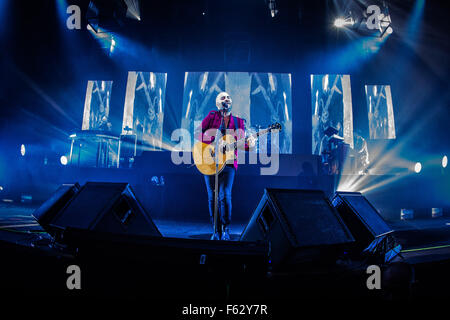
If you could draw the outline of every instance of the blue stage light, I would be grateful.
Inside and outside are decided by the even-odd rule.
[[[447,167],[448,163],[448,158],[445,154],[442,159],[442,167],[445,168]]]
[[[417,173],[420,173],[422,169],[422,164],[419,162],[417,162],[414,167],[414,171]]]
[[[62,22],[63,20],[64,24],[65,22],[68,17],[67,9],[69,5],[66,0],[58,0],[56,1],[57,5],[57,8],[58,14]]]
[[[60,163],[65,166],[66,165],[68,164],[68,158],[64,155],[60,157]]]
[[[91,24],[88,24],[87,27],[91,34],[98,42],[103,49],[107,51],[109,55],[111,55],[115,49],[117,44],[117,41],[116,36],[109,32],[99,27],[98,26],[96,30]]]
[[[408,41],[410,45],[414,45],[417,39],[423,23],[423,18],[425,6],[425,0],[416,0],[414,6],[412,13],[406,26],[405,34],[404,36],[406,41]]]
[[[21,156],[25,156],[26,153],[26,149],[24,144],[23,143],[20,147],[20,152]]]

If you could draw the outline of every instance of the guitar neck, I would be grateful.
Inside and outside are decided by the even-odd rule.
[[[259,138],[259,136],[266,134],[272,130],[270,128],[266,128],[266,129],[261,130],[249,136],[252,136],[256,138]],[[233,147],[236,147],[240,144],[245,143],[248,138],[247,136],[246,138],[242,138],[237,141],[233,143]]]

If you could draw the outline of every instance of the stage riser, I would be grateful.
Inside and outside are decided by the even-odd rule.
[[[61,184],[78,182],[82,184],[88,181],[115,182],[129,182],[146,209],[156,218],[170,218],[196,220],[208,219],[207,198],[206,189],[203,177],[194,167],[184,167],[171,165],[165,166],[161,166],[130,169],[109,169],[41,166],[35,167],[27,166],[7,172],[2,198],[12,198],[19,202],[21,194],[31,195],[34,202],[44,202]],[[445,208],[450,207],[450,197],[445,190],[450,190],[450,180],[445,176],[412,175],[403,177],[391,183],[367,193],[366,196],[387,220],[400,220],[400,208],[418,209],[420,217],[427,217],[427,210],[431,211],[432,207],[444,207],[444,215],[448,214]],[[321,189],[330,197],[339,184],[339,177],[335,176],[284,175],[260,176],[258,166],[242,165],[238,169],[233,189],[233,220],[247,221],[261,198],[264,188],[290,188]],[[365,176],[366,185],[374,185],[381,181],[390,180],[396,176]],[[164,177],[164,185],[155,185],[151,179],[155,177]],[[294,159],[289,167],[297,166],[300,162]],[[351,176],[341,176],[340,181],[355,178]]]

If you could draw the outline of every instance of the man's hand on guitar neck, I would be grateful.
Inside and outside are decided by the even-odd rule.
[[[257,140],[254,136],[250,136],[246,139],[249,149],[253,149],[256,145],[256,140]]]

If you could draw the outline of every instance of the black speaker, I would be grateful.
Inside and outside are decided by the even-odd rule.
[[[269,242],[271,264],[275,267],[282,265],[297,264],[311,259],[331,258],[330,252],[337,254],[348,245],[354,242],[354,238],[345,225],[322,191],[318,190],[272,189],[265,189],[264,195],[246,227],[240,237],[240,241],[265,241]]]
[[[51,203],[41,206],[34,215],[35,217],[39,216],[46,217],[45,219],[38,219],[38,221],[46,230],[50,230],[52,235],[63,241],[60,237],[66,228],[73,228],[117,234],[127,234],[153,236],[162,237],[159,231],[148,214],[136,198],[130,185],[126,183],[87,182],[84,186],[80,188],[76,192],[63,207],[50,206],[51,211],[47,209]]]
[[[393,231],[379,214],[373,205],[359,192],[336,192],[331,203],[337,210],[339,214],[346,224],[356,240],[356,247],[361,250],[377,255],[382,255],[386,262],[390,260],[399,253],[401,248],[396,242],[393,236]]]
[[[123,134],[120,136],[119,145],[119,152],[118,150],[119,156],[119,166],[122,167],[126,167],[124,168],[130,167],[131,161],[130,163],[130,159],[134,159],[136,157],[137,153],[137,135],[133,134]]]
[[[50,224],[57,214],[62,211],[62,210],[78,192],[81,188],[79,184],[75,183],[76,184],[64,184],[59,187],[50,198],[46,201],[37,209],[32,214],[38,222],[49,234],[54,235],[56,230],[52,228]]]
[[[161,267],[164,274],[170,274],[174,271],[177,275],[188,274],[188,269],[201,267],[203,272],[208,273],[220,270],[221,278],[226,277],[235,272],[251,273],[255,271],[260,274],[267,272],[267,245],[263,243],[228,241],[217,241],[194,239],[158,237],[105,233],[84,230],[68,227],[64,232],[64,241],[73,248],[77,248],[77,257],[89,261],[95,261],[112,259],[119,263],[125,263],[136,272],[136,264],[152,265],[154,267]],[[149,268],[144,271],[149,273]]]

